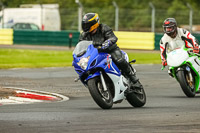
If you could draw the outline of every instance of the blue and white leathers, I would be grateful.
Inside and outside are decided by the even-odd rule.
[[[89,45],[83,44],[80,45],[80,46],[76,46],[76,47],[73,53],[73,64],[72,64],[74,67],[79,76],[79,78],[86,87],[87,87],[87,81],[92,78],[99,76],[101,80],[103,87],[105,91],[110,88],[107,86],[105,85],[110,84],[106,82],[112,82],[114,86],[113,94],[114,94],[113,98],[113,102],[121,101],[125,98],[124,94],[125,90],[129,87],[129,81],[123,76],[118,68],[112,60],[110,55],[107,53],[98,52],[98,49],[96,48],[90,43]],[[127,61],[128,61],[128,57],[126,53],[124,51],[123,53]],[[105,76],[106,77],[112,79],[110,80],[106,80]],[[85,46],[81,46],[82,45],[86,45]]]

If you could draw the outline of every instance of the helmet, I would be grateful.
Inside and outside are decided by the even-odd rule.
[[[82,28],[84,32],[91,32],[99,27],[100,22],[99,17],[97,13],[88,13],[84,15],[82,22]]]
[[[174,34],[177,30],[177,23],[175,19],[173,18],[168,18],[164,21],[163,25],[163,29],[166,34],[170,36],[174,35]]]

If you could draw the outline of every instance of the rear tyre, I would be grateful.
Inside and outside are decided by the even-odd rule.
[[[93,99],[97,104],[99,106],[103,109],[108,109],[112,108],[113,104],[113,98],[108,88],[107,91],[104,91],[103,88],[100,78],[101,77],[95,77],[93,78],[88,80],[88,88],[91,95]]]
[[[195,85],[193,75],[191,80],[190,78],[189,80],[189,72],[187,71],[178,71],[177,73],[177,77],[180,85],[184,93],[187,97],[194,97],[196,93],[195,89]]]
[[[141,84],[141,87],[136,89],[133,88],[133,92],[128,94],[127,95],[126,97],[128,102],[134,107],[141,107],[145,105],[146,101],[146,95],[143,87]]]

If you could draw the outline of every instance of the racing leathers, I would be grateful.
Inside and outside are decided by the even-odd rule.
[[[105,52],[110,54],[112,59],[117,66],[121,71],[124,76],[130,79],[134,84],[136,88],[141,86],[140,82],[139,84],[138,81],[139,80],[136,76],[135,71],[134,73],[130,65],[125,59],[124,55],[121,51],[119,47],[118,47],[116,43],[118,39],[115,35],[110,27],[105,24],[100,24],[95,33],[90,33],[82,32],[79,38],[79,41],[85,40],[92,41],[94,46],[107,46],[102,49],[101,48],[101,52]]]
[[[174,50],[174,49],[182,47],[181,45],[185,45],[186,48],[192,48],[194,53],[199,53],[199,49],[198,40],[196,40],[196,38],[188,31],[182,28],[178,28],[177,26],[177,30],[176,37],[174,38],[172,38],[165,33],[161,39],[160,42],[160,47],[161,55],[162,65],[165,66],[167,65],[166,56],[166,51],[168,47],[172,48],[169,50]],[[169,41],[170,42],[173,41],[177,41],[177,40],[181,42],[180,44],[179,42],[179,46],[175,45],[177,46],[169,46]],[[170,44],[174,44],[172,43],[170,43]]]

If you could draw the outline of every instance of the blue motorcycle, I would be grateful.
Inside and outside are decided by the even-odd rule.
[[[125,99],[134,107],[141,107],[145,105],[146,101],[146,96],[143,87],[139,89],[134,89],[134,87],[131,81],[127,78],[123,76],[121,72],[112,60],[110,55],[107,53],[99,52],[99,48],[95,48],[91,41],[80,41],[76,46],[73,52],[73,64],[72,64],[74,67],[76,72],[78,73],[79,77],[77,80],[78,82],[79,78],[83,84],[88,88],[91,95],[94,100],[97,104],[99,106],[103,109],[108,109],[112,108],[114,102],[115,103],[119,103],[123,101]],[[125,58],[128,62],[128,55],[124,52],[122,51],[125,56]],[[136,70],[130,65],[134,73]],[[132,61],[128,63],[130,64],[131,62],[135,62],[135,60]],[[132,92],[130,93],[125,93],[127,92]]]

